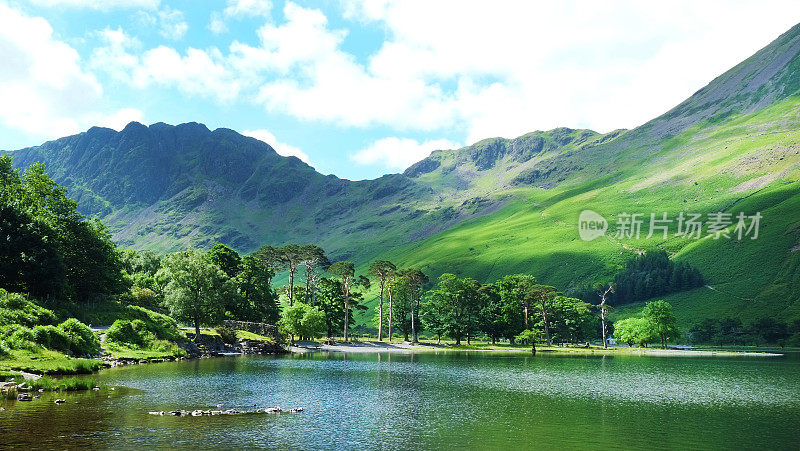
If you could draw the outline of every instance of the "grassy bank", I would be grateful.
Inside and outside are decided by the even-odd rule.
[[[104,366],[103,362],[95,359],[77,358],[69,357],[59,352],[48,350],[40,350],[35,352],[23,350],[13,350],[8,357],[0,360],[0,373],[8,373],[20,371],[37,374],[53,375],[89,374],[97,371]]]

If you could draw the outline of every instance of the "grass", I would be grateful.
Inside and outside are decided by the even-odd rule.
[[[37,374],[56,375],[89,374],[97,371],[104,366],[103,362],[93,359],[72,358],[55,351],[43,350],[37,351],[17,350],[13,350],[10,357],[5,359],[0,360],[0,372],[21,371]]]
[[[48,392],[58,392],[81,391],[91,390],[98,385],[94,379],[78,378],[55,378],[44,376],[38,379],[26,379],[21,377],[15,378],[18,383],[24,382],[26,385],[31,387],[33,391],[42,390]]]
[[[242,340],[246,340],[267,342],[274,343],[274,339],[270,337],[265,336],[242,330],[236,330],[236,335],[237,339]]]

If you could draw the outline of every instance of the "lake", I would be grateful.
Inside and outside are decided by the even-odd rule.
[[[312,354],[271,357],[228,357],[113,368],[94,376],[104,387],[101,391],[66,395],[68,403],[56,406],[54,393],[29,403],[0,402],[7,410],[0,413],[0,446],[135,448],[140,447],[274,447],[290,449],[427,449],[432,448],[557,449],[798,449],[800,433],[800,358],[603,356],[530,355],[499,352],[415,353],[411,354]],[[148,411],[215,408],[218,403],[228,408],[303,407],[305,411],[296,414],[189,417],[151,416]]]

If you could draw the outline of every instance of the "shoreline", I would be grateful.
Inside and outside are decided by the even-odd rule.
[[[530,354],[530,348],[517,347],[513,348],[482,347],[458,347],[425,343],[415,344],[408,342],[357,342],[346,344],[335,344],[331,345],[311,342],[299,342],[289,348],[290,352],[298,353],[328,352],[362,354],[396,353],[403,354],[450,352],[501,352]],[[537,353],[556,355],[625,355],[669,357],[783,357],[783,353],[760,351],[699,350],[689,349],[673,349],[610,347],[606,349],[599,347],[580,348],[562,347],[550,347],[542,346],[537,348]]]

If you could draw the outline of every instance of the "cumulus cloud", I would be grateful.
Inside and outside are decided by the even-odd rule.
[[[168,7],[168,6],[153,12],[139,11],[138,17],[141,22],[149,26],[157,27],[160,35],[165,38],[173,40],[179,40],[183,38],[188,30],[189,26],[184,19],[184,15],[182,11]]]
[[[223,12],[224,15],[230,17],[252,17],[261,16],[266,17],[270,14],[272,7],[271,1],[267,0],[228,0],[227,5]]]
[[[422,142],[407,138],[389,137],[375,141],[367,147],[351,155],[350,160],[361,165],[378,165],[392,169],[404,169],[412,164],[429,156],[433,150],[453,149],[461,146],[459,144],[446,140],[430,140]]]
[[[222,12],[216,11],[211,13],[208,29],[215,34],[220,34],[228,31],[226,19],[239,19],[249,17],[269,17],[273,6],[271,0],[228,0],[225,7]]]
[[[93,63],[137,87],[173,86],[185,93],[213,98],[223,102],[253,102],[274,113],[351,128],[382,127],[395,136],[408,131],[429,133],[431,137],[449,136],[469,142],[493,136],[514,137],[533,130],[564,126],[592,128],[599,131],[635,126],[669,109],[714,78],[774,39],[779,32],[789,28],[800,13],[800,3],[780,0],[767,9],[757,3],[697,2],[686,0],[655,5],[622,0],[612,4],[580,1],[538,2],[447,0],[432,2],[420,0],[386,1],[342,0],[345,21],[334,26],[322,11],[286,1],[281,22],[265,21],[253,39],[234,40],[227,48],[179,49],[164,45],[144,50],[133,38],[123,39],[111,31],[92,57]],[[227,19],[270,15],[271,3],[253,0],[230,1],[211,17],[210,30],[224,33]],[[384,29],[386,38],[370,55],[357,55],[349,51],[350,28],[366,24]],[[387,165],[399,161],[375,150]],[[384,149],[397,143],[386,140]]]
[[[93,74],[84,70],[77,51],[54,36],[53,29],[45,19],[25,15],[0,1],[0,59],[4,62],[0,67],[0,122],[9,127],[15,128],[36,136],[52,138],[77,132],[88,124],[97,122],[110,123],[116,118],[135,115],[133,110],[103,113],[100,105],[104,90]]]
[[[274,134],[267,130],[263,129],[258,129],[256,130],[246,130],[242,132],[243,135],[255,138],[268,144],[279,154],[283,156],[294,156],[308,164],[311,164],[308,155],[299,148],[278,141]]]
[[[183,55],[174,49],[164,45],[142,52],[136,50],[142,45],[138,40],[128,35],[122,30],[104,29],[99,36],[106,44],[95,49],[91,58],[92,67],[107,72],[118,80],[130,83],[138,88],[146,88],[152,86],[176,86],[185,93],[218,99],[222,101],[229,101],[239,96],[240,84],[225,66],[222,54],[216,49],[203,50],[189,47]]]

